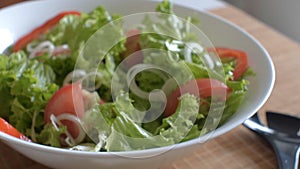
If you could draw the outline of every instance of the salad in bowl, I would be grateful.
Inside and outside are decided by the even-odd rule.
[[[45,0],[24,2],[0,10],[0,82],[1,107],[0,116],[0,141],[29,158],[51,168],[77,169],[86,168],[101,168],[114,169],[121,168],[158,168],[201,149],[201,143],[221,135],[236,127],[253,114],[265,103],[271,92],[274,82],[274,69],[270,56],[260,43],[244,30],[222,18],[196,8],[179,5],[175,0],[173,4],[168,1],[106,0]],[[38,15],[32,15],[33,10]]]
[[[194,139],[207,134],[226,122],[235,113],[243,102],[248,88],[249,82],[246,77],[255,75],[248,63],[248,55],[244,51],[224,46],[214,47],[207,37],[201,31],[194,29],[196,24],[203,24],[193,17],[181,18],[175,15],[171,2],[165,0],[157,4],[156,13],[137,14],[133,16],[122,16],[118,14],[113,14],[106,10],[104,6],[99,6],[90,12],[83,12],[75,10],[69,10],[58,13],[48,20],[26,34],[19,39],[0,56],[0,92],[1,96],[0,131],[26,141],[72,150],[101,152],[142,150],[172,145]],[[126,21],[131,21],[136,18],[142,18],[134,27],[124,28]]]

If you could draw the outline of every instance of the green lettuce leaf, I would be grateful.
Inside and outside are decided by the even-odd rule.
[[[61,56],[58,58],[55,57],[46,59],[45,63],[50,65],[53,69],[57,76],[57,84],[61,85],[63,80],[67,74],[75,68],[75,63],[77,69],[83,69],[87,71],[95,71],[95,66],[100,67],[99,70],[103,75],[103,79],[101,79],[104,85],[109,86],[109,79],[111,79],[113,69],[121,62],[121,53],[125,51],[125,35],[123,31],[122,25],[118,24],[121,23],[117,21],[115,25],[113,21],[121,18],[119,15],[113,15],[111,14],[101,6],[95,9],[89,13],[82,13],[81,17],[76,16],[72,15],[64,17],[45,37],[56,45],[56,46],[65,45],[67,44],[71,52],[71,56],[67,57]],[[92,53],[86,53],[86,55],[82,55],[82,51],[85,47],[86,42],[101,28],[110,23],[110,33],[103,39],[110,40],[107,38],[119,37],[119,42],[115,45],[106,53],[106,51],[102,51],[103,46],[98,46],[97,43],[93,44],[93,49],[84,49]],[[100,63],[105,63],[101,66]],[[103,59],[101,62],[99,58]]]
[[[158,12],[170,14],[173,13],[173,8],[172,3],[168,0],[164,0],[158,4],[156,8],[157,13]]]
[[[52,69],[48,66],[36,60],[29,60],[24,52],[18,52],[20,53],[15,53],[9,56],[1,56],[0,59],[1,64],[0,77],[0,81],[1,85],[0,90],[3,101],[5,105],[1,111],[1,117],[8,118],[10,123],[23,133],[34,141],[36,140],[35,134],[40,132],[42,129],[44,124],[44,120],[43,116],[45,107],[49,99],[50,99],[54,92],[58,90],[58,86],[54,83],[55,79],[55,75]]]
[[[65,133],[66,133],[67,129],[65,126],[59,127],[58,130],[52,125],[50,124],[46,124],[43,129],[41,133],[37,135],[37,141],[44,144],[45,145],[47,145],[55,147],[61,147],[61,145],[60,141],[61,137],[60,136]]]
[[[193,128],[195,122],[198,117],[199,107],[199,101],[195,96],[188,94],[186,94],[180,97],[180,103],[174,114],[162,120],[162,125],[158,128],[157,129],[157,133],[166,138],[175,140],[174,141],[174,143],[178,143],[182,141],[190,132]],[[198,136],[198,131],[196,132]]]
[[[155,134],[149,132],[143,128],[140,122],[135,122],[129,115],[135,110],[125,109],[117,112],[117,115],[112,125],[111,132],[107,139],[107,142],[105,148],[109,151],[126,151],[158,147],[175,144],[183,140],[188,134],[191,129],[192,129],[198,113],[198,107],[199,109],[198,100],[193,96],[188,94],[181,97],[180,101],[180,105],[175,114],[167,118],[163,118],[163,124],[157,129],[157,133]],[[128,101],[128,96],[126,96],[117,100],[117,104],[125,104],[123,108],[128,107],[128,102],[121,100],[127,98]]]

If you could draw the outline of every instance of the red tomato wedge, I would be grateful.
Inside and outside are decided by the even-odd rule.
[[[220,81],[213,79],[206,78],[204,79],[200,79],[192,80],[174,90],[167,98],[167,102],[164,114],[165,117],[172,115],[176,110],[179,103],[179,97],[184,94],[189,93],[202,98],[206,98],[212,96],[212,94],[218,95],[215,97],[220,97],[220,99],[225,100],[226,100],[227,94],[230,90],[227,85]],[[198,89],[192,88],[196,85]]]
[[[128,31],[127,30],[126,35],[127,37],[125,45],[126,49],[125,54],[124,52],[123,56],[126,57],[131,54],[135,52],[140,50],[141,49],[139,43],[139,38],[141,33],[140,30],[136,29],[133,29]]]
[[[82,118],[84,113],[84,104],[82,90],[81,83],[77,82],[76,83],[70,84],[63,87],[54,94],[46,106],[44,117],[44,121],[47,123],[51,122],[50,118],[51,114],[57,116],[65,113],[74,115],[78,117],[78,118]],[[61,120],[62,124],[66,126],[71,135],[75,138],[79,135],[79,130],[77,126],[74,122],[67,120]]]
[[[32,141],[21,133],[15,128],[6,121],[4,119],[0,118],[0,132],[3,132],[11,136],[18,138],[22,140],[31,142]]]
[[[135,64],[142,63],[144,57],[141,52],[139,52],[141,49],[139,42],[139,38],[141,33],[140,30],[134,29],[127,31],[126,34],[127,37],[125,45],[126,50],[122,55],[122,56],[125,60],[125,65],[128,69],[129,68],[135,65]],[[134,55],[131,54],[133,54],[134,52]],[[127,57],[130,56],[129,58]],[[135,53],[136,51],[137,53]]]
[[[16,52],[20,50],[26,46],[29,43],[35,39],[37,39],[39,36],[47,31],[57,24],[64,16],[69,15],[81,15],[81,13],[76,11],[66,11],[58,14],[44,23],[44,24],[36,28],[28,34],[24,36],[17,41],[13,47],[13,51]]]
[[[248,58],[246,53],[242,51],[233,49],[218,47],[216,48],[210,48],[206,50],[209,52],[217,52],[217,53],[221,59],[224,58],[233,58],[237,60],[237,62],[234,72],[233,70],[233,75],[234,79],[232,80],[237,80],[244,74],[248,67]]]

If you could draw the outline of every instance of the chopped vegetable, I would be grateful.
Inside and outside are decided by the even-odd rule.
[[[137,27],[125,31],[123,22],[120,15],[111,14],[101,5],[89,13],[73,11],[68,11],[60,13],[18,40],[13,47],[13,52],[8,56],[4,55],[0,56],[0,118],[0,131],[22,139],[56,147],[66,147],[73,150],[96,151],[127,151],[145,149],[171,145],[198,137],[214,129],[204,125],[207,119],[211,126],[217,126],[223,123],[235,113],[242,102],[247,91],[248,81],[244,78],[251,74],[251,69],[248,65],[247,53],[239,50],[226,48],[207,49],[203,47],[199,38],[191,29],[192,23],[196,23],[196,19],[189,17],[183,20],[176,17],[170,1],[165,0],[157,5],[156,11],[160,13],[154,19],[147,15]],[[220,56],[222,64],[216,65],[225,72],[216,70],[210,56],[210,52],[215,52]],[[209,115],[211,107],[215,112],[221,110],[217,117]],[[101,43],[94,43],[89,47],[90,39],[102,40]],[[109,25],[109,33],[97,30]],[[104,42],[113,40],[113,46],[108,45]],[[97,33],[104,35],[99,38]],[[9,124],[2,119],[8,119]],[[117,20],[122,22],[113,22]]]
[[[14,137],[18,138],[22,140],[31,142],[31,140],[29,139],[12,126],[6,121],[4,119],[0,118],[0,132],[2,132]]]
[[[230,89],[227,85],[220,81],[214,79],[210,79],[207,78],[203,79],[199,79],[193,80],[181,86],[176,89],[168,96],[167,101],[166,107],[165,109],[164,116],[169,116],[174,113],[175,113],[175,111],[178,106],[180,96],[185,95],[183,94],[189,93],[194,95],[198,97],[205,98],[213,96],[223,100],[226,100],[227,93],[228,93]],[[197,87],[198,88],[193,88],[193,87]]]
[[[58,23],[60,20],[61,19],[67,15],[78,15],[78,16],[82,13],[75,11],[66,11],[61,13],[60,13],[49,20],[42,25],[38,27],[28,34],[19,39],[15,44],[13,48],[13,51],[16,52],[20,50],[27,45],[27,44],[36,39],[42,34],[46,32]]]
[[[236,80],[240,79],[240,78],[246,71],[248,67],[248,61],[247,54],[243,51],[238,50],[234,49],[226,48],[216,47],[215,50],[218,55],[221,59],[224,58],[232,58],[236,59],[236,63],[237,61],[235,68],[233,72],[233,79]],[[207,52],[214,52],[214,49],[211,48],[207,50],[209,51]]]
[[[77,82],[63,87],[55,93],[49,101],[45,109],[45,113],[44,117],[45,123],[51,123],[51,115],[58,116],[64,114],[70,114],[80,118],[82,118],[85,110],[84,111],[83,93],[82,95],[81,83]],[[66,126],[67,126],[67,129],[74,138],[78,137],[79,133],[79,131],[78,127],[73,121],[67,120],[62,120],[61,123]]]

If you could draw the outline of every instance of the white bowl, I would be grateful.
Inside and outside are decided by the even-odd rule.
[[[261,106],[265,103],[270,94],[273,87],[275,74],[273,64],[269,55],[260,43],[245,31],[231,23],[221,18],[194,8],[193,9],[180,6],[175,6],[175,11],[178,16],[194,16],[199,18],[202,23],[200,27],[202,30],[216,46],[224,46],[242,50],[248,53],[250,65],[256,73],[256,76],[249,78],[250,84],[248,93],[244,102],[239,109],[237,113],[224,124],[215,130],[210,137],[213,138],[221,135],[236,127],[244,122],[249,117],[259,110]],[[171,146],[145,150],[113,153],[101,152],[96,153],[90,152],[83,152],[73,151],[25,142],[2,133],[0,133],[0,139],[19,152],[32,159],[51,168],[78,169],[86,168],[90,169],[97,168],[107,169],[128,168],[134,169],[145,168],[156,168],[181,157],[186,153],[190,154],[194,150],[196,146],[200,146],[200,139],[195,139]],[[41,1],[32,1],[19,4],[0,10],[0,52],[10,45],[23,35],[39,25],[53,14],[65,10],[71,10],[90,11],[99,5],[103,5],[109,11],[125,15],[140,12],[152,12],[155,8],[158,2],[150,1],[128,0],[124,1],[108,0],[45,0]]]

